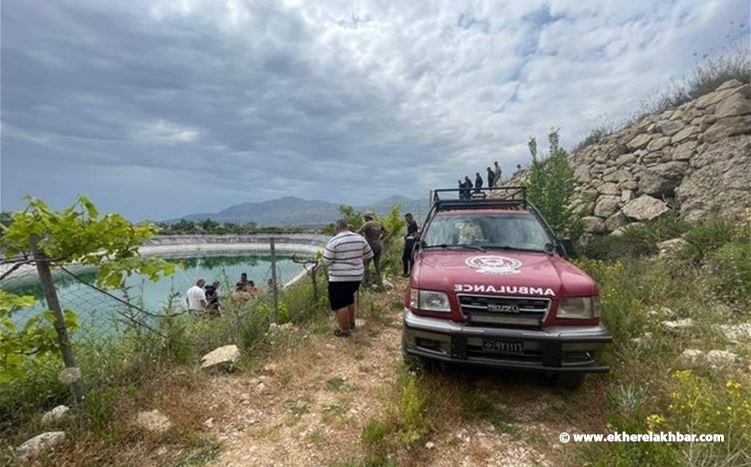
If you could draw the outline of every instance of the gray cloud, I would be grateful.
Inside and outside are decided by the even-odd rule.
[[[7,0],[2,11],[2,209],[17,208],[24,193],[39,195],[59,206],[68,203],[76,193],[88,194],[106,209],[119,210],[135,218],[162,218],[222,208],[231,203],[290,195],[355,203],[370,202],[396,193],[422,197],[434,185],[453,185],[460,175],[473,173],[498,159],[508,171],[527,158],[525,142],[530,135],[543,137],[551,126],[561,127],[564,143],[573,144],[598,118],[618,116],[635,108],[648,91],[681,75],[693,65],[693,52],[717,52],[725,42],[734,20],[733,34],[747,33],[744,0],[601,2],[597,1],[425,2],[337,2],[208,1],[36,2]]]

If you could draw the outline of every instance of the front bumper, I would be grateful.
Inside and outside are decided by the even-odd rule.
[[[405,307],[403,315],[404,330],[403,341],[404,354],[466,365],[556,373],[604,373],[609,371],[609,367],[598,362],[604,346],[613,340],[603,326],[558,326],[540,330],[470,326],[444,319],[418,316]],[[523,353],[513,353],[491,352],[483,349],[485,342],[503,339],[523,342]]]

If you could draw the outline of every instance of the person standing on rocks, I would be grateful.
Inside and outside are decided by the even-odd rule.
[[[355,326],[356,307],[355,296],[360,286],[365,270],[365,263],[373,257],[373,253],[367,241],[361,235],[349,231],[347,219],[338,219],[335,224],[336,234],[329,241],[324,249],[323,264],[328,267],[329,275],[328,292],[331,310],[335,313],[338,326],[334,333],[337,337],[349,337]]]
[[[494,186],[500,186],[502,179],[502,171],[498,161],[494,161]]]
[[[381,266],[380,262],[383,248],[382,241],[389,233],[382,224],[375,220],[375,214],[371,212],[367,212],[363,215],[364,223],[357,232],[357,233],[363,236],[367,242],[373,254],[372,261],[375,271],[375,283],[378,288],[382,288]],[[371,285],[370,268],[371,260],[365,262],[364,281],[366,286]]]
[[[473,186],[472,182],[467,175],[466,177],[465,175],[464,182],[464,186],[463,199],[467,200],[471,199],[471,191]]]
[[[483,180],[479,172],[476,172],[475,185],[475,193],[480,193],[483,185]]]
[[[206,283],[204,279],[198,279],[195,285],[188,289],[187,294],[186,301],[189,311],[199,313],[203,311],[207,307],[207,302],[204,287]]]
[[[487,167],[487,173],[488,187],[492,189],[495,185],[495,174],[492,168],[491,167]]]
[[[413,252],[414,246],[419,234],[419,227],[417,223],[414,219],[412,213],[408,213],[404,216],[407,226],[407,231],[402,259],[403,265],[403,277],[409,277],[413,263]]]

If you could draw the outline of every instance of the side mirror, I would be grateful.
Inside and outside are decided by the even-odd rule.
[[[559,239],[556,249],[559,255],[564,256],[572,256],[574,253],[574,244],[570,238]]]

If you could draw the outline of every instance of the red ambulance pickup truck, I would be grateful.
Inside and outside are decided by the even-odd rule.
[[[414,251],[415,261],[405,298],[403,318],[403,353],[408,361],[440,362],[507,369],[545,372],[565,387],[579,388],[586,374],[608,372],[609,368],[598,361],[605,345],[613,340],[601,322],[597,285],[592,278],[566,260],[566,249],[527,198],[524,186],[467,191],[450,189],[433,191],[431,208]]]

